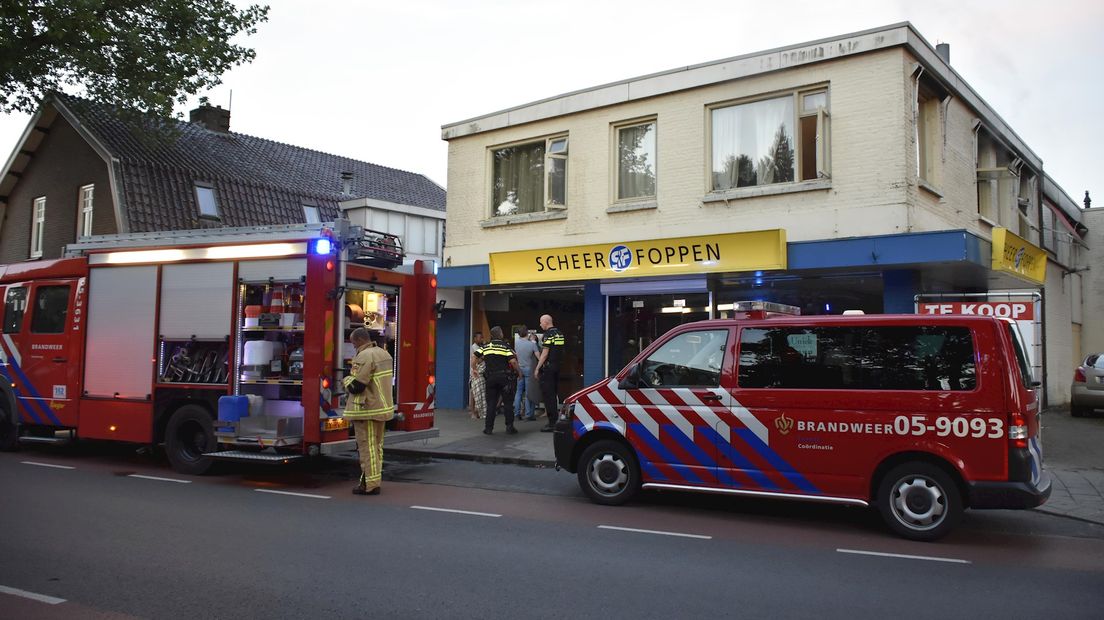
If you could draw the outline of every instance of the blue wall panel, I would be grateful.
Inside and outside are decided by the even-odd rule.
[[[453,309],[445,309],[437,321],[437,358],[436,362],[437,408],[465,409],[467,405],[467,385],[470,372],[469,361],[469,345],[467,341],[467,310]]]
[[[600,282],[594,281],[585,283],[584,292],[584,328],[583,332],[584,348],[583,354],[584,358],[583,379],[584,386],[597,382],[605,376],[604,364],[605,342],[605,325],[606,299],[601,290]]]
[[[883,312],[895,314],[913,314],[915,310],[914,296],[919,292],[919,285],[920,277],[918,272],[911,270],[888,270],[883,273]]]

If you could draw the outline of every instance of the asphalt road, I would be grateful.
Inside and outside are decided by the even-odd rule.
[[[582,497],[572,475],[551,470],[462,462],[387,462],[383,495],[367,498],[350,495],[353,473],[349,463],[331,462],[293,469],[227,468],[216,476],[186,477],[128,449],[94,444],[70,449],[36,448],[0,456],[0,618],[411,617],[817,617],[1100,617],[1104,602],[1104,527],[1028,511],[969,512],[961,527],[939,544],[915,543],[892,537],[867,510],[674,494],[648,494],[626,507],[595,506]]]

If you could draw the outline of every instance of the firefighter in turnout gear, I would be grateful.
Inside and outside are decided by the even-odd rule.
[[[491,342],[483,347],[477,355],[485,362],[484,376],[486,381],[486,398],[487,408],[484,434],[492,434],[496,414],[502,412],[508,434],[517,434],[514,423],[513,401],[516,378],[520,373],[515,353],[504,340],[503,330],[497,326],[490,330]]]
[[[359,495],[376,495],[380,493],[385,423],[394,417],[394,408],[392,394],[393,360],[386,350],[373,341],[374,334],[365,328],[357,328],[350,334],[350,341],[356,348],[357,352],[352,360],[350,373],[343,381],[348,396],[343,416],[350,420],[354,429],[362,473],[358,484],[352,492]]]

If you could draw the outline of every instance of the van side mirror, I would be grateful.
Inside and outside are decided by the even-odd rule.
[[[640,379],[639,374],[639,366],[634,363],[629,369],[624,379],[620,383],[618,387],[630,389],[635,389],[639,388]]]

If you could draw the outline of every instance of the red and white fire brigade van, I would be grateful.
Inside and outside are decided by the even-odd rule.
[[[760,302],[737,303],[735,318],[704,321],[679,326],[658,339],[617,375],[580,391],[565,400],[554,437],[557,466],[577,474],[583,492],[600,504],[623,504],[640,489],[695,491],[878,507],[890,529],[907,538],[931,541],[949,532],[965,508],[1030,508],[1041,504],[1050,496],[1050,475],[1042,468],[1037,383],[1033,380],[1018,331],[1010,320],[991,317],[895,315],[797,316],[796,308]]]
[[[410,436],[432,436],[436,282],[431,262],[404,265],[398,238],[341,223],[216,229],[92,237],[67,247],[65,258],[0,266],[0,298],[3,302],[0,347],[0,448],[12,449],[20,441],[56,442],[68,436],[164,445],[170,463],[181,473],[203,473],[216,458],[279,462],[354,448],[349,426],[340,413],[340,378],[354,352],[345,340],[354,327],[382,332],[396,364],[395,400],[401,418],[392,426]]]

